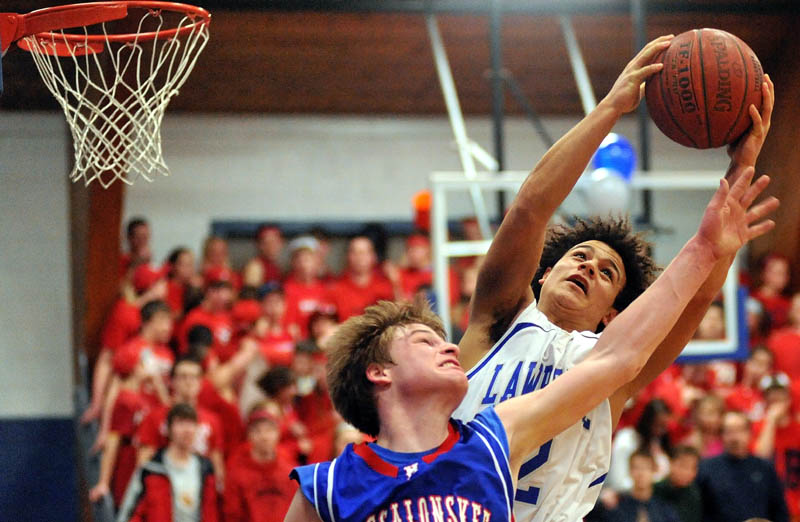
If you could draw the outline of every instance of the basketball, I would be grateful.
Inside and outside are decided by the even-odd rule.
[[[664,68],[646,82],[646,100],[649,113],[658,128],[667,136],[681,145],[701,149],[716,148],[733,142],[750,127],[749,105],[753,104],[761,110],[763,71],[758,58],[746,43],[732,34],[721,30],[704,28],[685,32],[675,37],[668,48],[656,59],[664,64]]]

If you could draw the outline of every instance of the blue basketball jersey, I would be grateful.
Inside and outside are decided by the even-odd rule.
[[[508,444],[505,430],[493,408],[487,408],[468,423],[451,420],[448,437],[438,448],[420,453],[397,453],[372,443],[351,444],[333,461],[297,467],[290,476],[299,482],[301,491],[312,505],[323,522],[445,522],[449,521],[484,522],[510,522],[513,498],[513,484],[508,462]]]

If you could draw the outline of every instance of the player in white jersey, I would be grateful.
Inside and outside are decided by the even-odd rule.
[[[646,254],[646,244],[633,234],[625,220],[579,222],[575,228],[557,231],[546,238],[547,222],[581,176],[595,150],[620,117],[638,106],[646,79],[660,68],[650,63],[669,43],[671,35],[653,40],[627,65],[605,99],[546,153],[523,184],[500,227],[481,268],[471,307],[469,325],[460,343],[460,361],[470,379],[469,392],[453,416],[466,421],[486,407],[527,392],[540,389],[587,356],[605,327],[647,287],[655,267]],[[719,260],[672,329],[658,340],[659,345],[635,380],[625,383],[581,420],[532,453],[521,466],[515,499],[515,513],[517,522],[579,520],[593,508],[610,463],[611,435],[626,401],[673,362],[695,331],[708,306],[720,290],[734,256]],[[727,177],[733,182],[754,166],[770,124],[774,92],[771,81],[765,76],[761,115],[752,105],[749,110],[753,125],[748,134],[730,148],[731,164]],[[763,216],[778,205],[773,197],[751,208],[747,215]],[[768,181],[763,175],[750,188],[759,194]]]
[[[426,304],[381,302],[343,324],[329,342],[328,383],[333,402],[344,419],[363,432],[376,438],[376,442],[349,446],[341,456],[328,463],[297,468],[294,475],[301,484],[284,522],[386,522],[459,520],[513,522],[512,503],[518,475],[532,449],[543,447],[547,440],[571,426],[598,405],[621,384],[634,379],[718,262],[734,254],[743,244],[773,228],[774,222],[761,219],[775,204],[761,204],[747,210],[766,184],[763,180],[751,186],[753,168],[749,168],[729,187],[724,179],[705,211],[700,227],[657,281],[614,320],[583,361],[555,380],[552,366],[547,387],[492,406],[467,423],[453,421],[451,416],[469,388],[465,373],[457,361],[461,350],[444,339],[443,325]],[[537,328],[552,336],[553,358],[557,365],[572,341],[583,334],[563,334],[542,321],[534,307],[508,336],[517,336]],[[607,289],[599,289],[586,277],[588,291],[618,290],[625,281],[622,270]],[[546,380],[547,367],[525,379],[527,386],[534,388]],[[584,295],[577,285],[569,291],[576,297]],[[602,249],[600,242],[590,248]]]

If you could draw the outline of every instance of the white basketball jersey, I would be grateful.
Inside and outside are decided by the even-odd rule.
[[[593,508],[610,465],[612,423],[609,401],[606,399],[579,422],[564,431],[532,453],[521,466],[515,496],[514,511],[516,522],[579,521]],[[585,358],[600,336],[592,332],[567,332],[551,323],[537,308],[535,301],[521,313],[504,335],[467,375],[469,379],[469,388],[466,396],[453,415],[456,419],[468,421],[484,408],[512,397],[540,389]]]

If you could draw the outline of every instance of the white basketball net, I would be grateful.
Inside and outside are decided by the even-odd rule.
[[[87,185],[96,179],[105,189],[117,179],[130,185],[140,176],[149,181],[160,175],[169,176],[169,170],[162,156],[160,128],[165,109],[189,75],[209,37],[208,24],[198,24],[194,15],[185,15],[178,25],[186,30],[171,38],[136,39],[123,43],[109,41],[106,24],[102,24],[105,49],[102,53],[92,52],[87,42],[75,44],[75,32],[70,32],[69,44],[64,31],[54,32],[50,36],[36,35],[27,37],[26,41],[42,78],[63,109],[72,133],[75,161],[70,177],[73,182],[83,179]],[[156,33],[175,28],[166,26],[160,10],[147,10],[139,22],[137,33],[142,33],[145,23],[157,25]],[[60,57],[53,51],[57,45],[69,45],[70,56]],[[87,29],[83,28],[84,35],[88,37]]]

